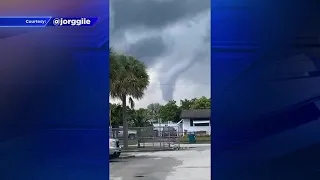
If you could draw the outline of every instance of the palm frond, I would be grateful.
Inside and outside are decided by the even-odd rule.
[[[116,54],[114,64],[110,65],[110,72],[110,94],[112,98],[119,98],[123,95],[130,96],[136,99],[140,99],[144,96],[144,92],[149,84],[149,76],[146,69],[146,66],[140,61],[131,56],[127,56],[120,54]]]

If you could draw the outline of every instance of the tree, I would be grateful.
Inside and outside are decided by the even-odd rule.
[[[151,124],[147,121],[149,120],[148,117],[149,116],[148,113],[149,113],[147,109],[141,108],[137,110],[134,113],[132,121],[133,121],[133,126],[136,127],[145,127],[150,125]]]
[[[173,101],[170,101],[166,104],[160,108],[160,118],[161,118],[163,122],[171,121],[175,122],[179,122],[180,120],[180,116],[181,110],[177,104],[176,105],[176,101],[172,100]]]
[[[161,105],[158,103],[152,103],[154,104],[149,104],[147,107],[149,113],[150,119],[154,120],[158,120],[160,117],[160,111]]]
[[[191,105],[191,109],[210,109],[211,107],[211,99],[207,98],[204,96],[200,98],[195,100],[193,104]]]
[[[134,103],[133,99],[140,99],[144,96],[144,92],[149,84],[149,76],[147,72],[146,67],[143,63],[131,56],[124,56],[126,55],[112,53],[112,49],[110,49],[111,53],[110,54],[110,94],[112,98],[116,98],[121,100],[122,104],[122,117],[121,117],[123,124],[123,137],[124,149],[128,149],[128,131],[127,106],[127,100],[129,100],[130,106],[134,109]]]
[[[134,112],[133,121],[133,125],[136,127],[149,127],[152,125],[147,121],[149,120],[148,117],[149,113],[147,109],[141,108]],[[142,140],[141,137],[143,136],[142,133],[143,132],[141,128],[139,128],[137,129],[138,143],[138,147],[140,147],[141,141]]]
[[[110,86],[111,84],[111,83],[115,81],[117,77],[117,72],[118,72],[120,68],[121,70],[120,64],[117,60],[116,57],[117,59],[117,54],[114,52],[112,48],[109,48],[109,58],[110,74]]]
[[[180,108],[183,110],[188,110],[192,108],[192,106],[197,99],[195,98],[194,98],[190,100],[188,99],[180,100]]]
[[[110,114],[111,119],[111,123],[112,127],[118,127],[122,125],[121,118],[122,108],[120,104],[114,104],[110,103],[110,110],[111,116]]]

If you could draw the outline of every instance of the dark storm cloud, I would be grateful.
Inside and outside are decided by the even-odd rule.
[[[144,62],[148,67],[152,68],[154,64],[159,62],[163,66],[161,74],[159,79],[161,84],[160,88],[162,92],[162,99],[167,101],[173,99],[173,94],[177,80],[184,79],[194,80],[195,85],[199,82],[198,75],[193,74],[192,77],[185,77],[185,75],[190,76],[186,71],[201,72],[203,67],[210,66],[210,25],[209,20],[204,27],[203,23],[207,18],[206,14],[210,9],[210,0],[119,0],[111,0],[110,4],[111,6],[110,33],[110,39],[111,45],[117,50],[136,57]],[[177,32],[178,36],[171,36],[173,44],[166,37],[164,30],[172,27],[184,34],[188,33],[181,38]],[[203,66],[194,66],[198,63],[203,64]],[[181,25],[176,26],[180,21]],[[194,32],[189,30],[194,28]],[[191,38],[187,38],[189,33]],[[194,37],[200,37],[195,40]],[[172,49],[171,45],[175,46]],[[199,70],[194,71],[195,68]],[[203,42],[202,44],[198,40]]]
[[[136,43],[132,44],[133,45],[129,47],[128,54],[135,56],[137,58],[142,61],[149,67],[153,65],[155,58],[156,57],[160,56],[164,53],[166,52],[166,45],[163,40],[162,37],[158,36],[154,37],[151,37],[145,38],[141,40]]]
[[[169,24],[180,20],[187,17],[191,17],[198,13],[210,8],[210,1],[206,0],[149,0],[112,0],[110,4],[114,13],[113,18],[113,31],[121,30],[132,27],[137,26],[144,26],[150,28],[160,28]]]

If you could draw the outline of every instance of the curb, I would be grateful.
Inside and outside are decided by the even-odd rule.
[[[111,160],[111,162],[115,160],[124,159],[133,158],[136,156],[134,155],[127,155],[121,156],[120,154],[120,157],[114,158],[109,159],[110,162]]]
[[[174,151],[183,150],[197,148],[195,147],[174,147],[176,148],[172,148],[158,149],[137,149],[127,150],[123,150],[121,151],[125,153],[130,152],[152,152],[167,151]]]
[[[142,149],[140,150],[123,150],[121,151],[125,153],[130,152],[151,152],[166,151],[174,151],[174,149]]]
[[[198,147],[180,147],[180,149],[193,149]]]
[[[116,159],[124,159],[131,158],[135,157],[135,155],[131,155],[121,156],[121,154],[119,158]]]

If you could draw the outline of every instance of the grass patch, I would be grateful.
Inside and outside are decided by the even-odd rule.
[[[208,134],[207,136],[196,136],[196,143],[199,144],[204,143],[202,144],[206,143],[210,143],[211,142],[211,138]],[[183,136],[180,141],[181,143],[185,144],[189,144],[189,139],[187,135],[185,136]]]

